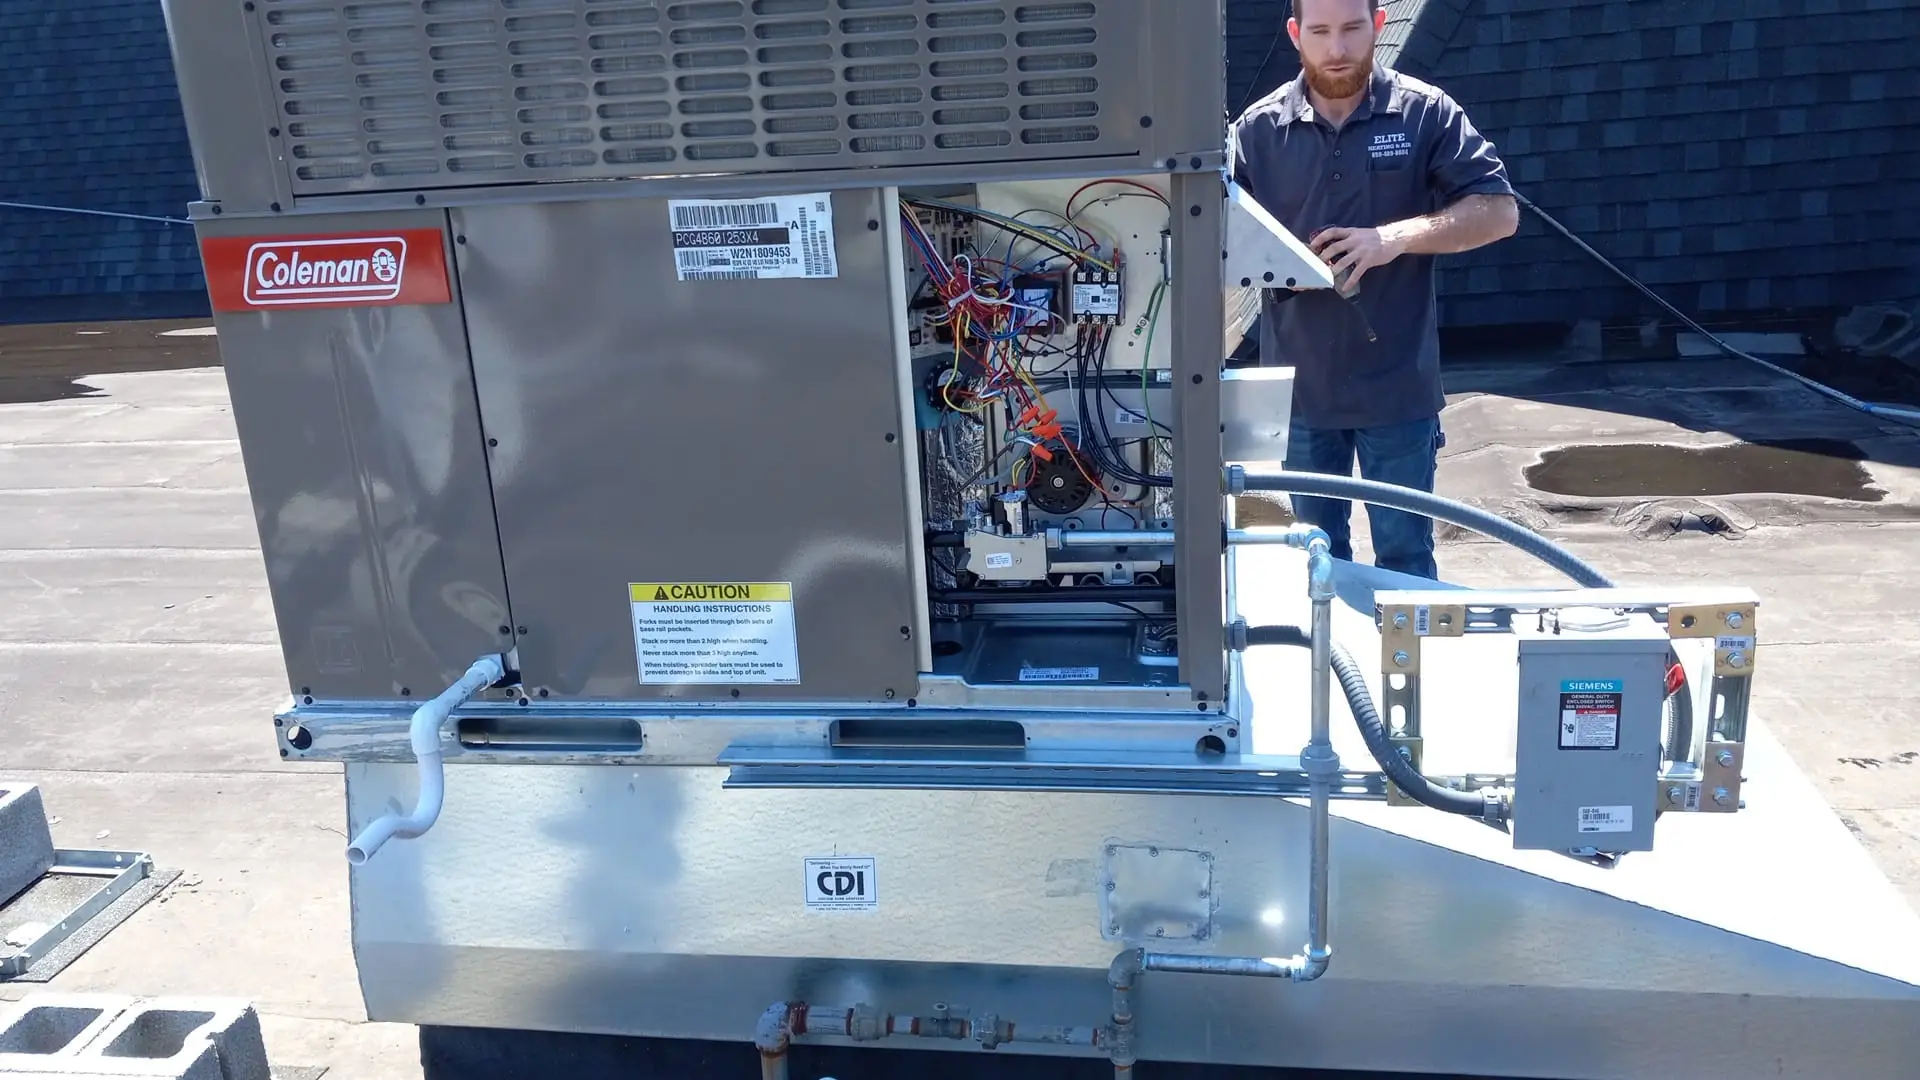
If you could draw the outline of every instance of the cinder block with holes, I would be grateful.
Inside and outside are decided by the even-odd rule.
[[[0,1078],[86,1080],[97,1078],[169,1080],[270,1080],[258,1016],[247,1002],[228,999],[153,999],[84,995],[36,995],[21,1002],[0,1024]]]
[[[0,779],[0,904],[4,904],[39,879],[54,864],[54,849],[40,793],[36,785]]]

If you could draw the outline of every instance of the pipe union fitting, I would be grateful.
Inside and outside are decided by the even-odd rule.
[[[1339,776],[1342,771],[1342,763],[1337,753],[1330,745],[1326,746],[1310,744],[1301,751],[1300,758],[1301,770],[1313,781],[1330,782]]]

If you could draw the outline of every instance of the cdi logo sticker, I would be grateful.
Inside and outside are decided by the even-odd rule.
[[[440,229],[415,229],[380,235],[334,235],[285,238],[210,238],[202,242],[203,254],[215,310],[238,311],[289,306],[363,306],[446,303],[452,298]]]
[[[815,910],[874,910],[878,901],[876,860],[871,857],[819,857],[805,859],[803,868],[806,881],[806,907]]]

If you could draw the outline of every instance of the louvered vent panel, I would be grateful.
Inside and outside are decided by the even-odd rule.
[[[715,172],[744,172],[1124,155],[1139,147],[1137,87],[1127,73],[1143,61],[1140,0],[676,0],[261,0],[258,23],[283,122],[283,140],[296,194]]]

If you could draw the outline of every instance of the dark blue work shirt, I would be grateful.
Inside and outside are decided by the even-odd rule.
[[[1338,130],[1315,113],[1302,76],[1251,107],[1231,128],[1232,171],[1237,182],[1303,242],[1327,227],[1375,227],[1428,214],[1475,194],[1513,194],[1496,148],[1476,130],[1456,101],[1429,84],[1390,70],[1377,69],[1370,93]],[[1408,255],[1366,272],[1359,285],[1360,311],[1330,290],[1269,294],[1261,321],[1262,361],[1296,368],[1294,415],[1306,426],[1323,429],[1350,429],[1404,423],[1436,416],[1444,405],[1440,375],[1433,257]],[[1366,339],[1369,321],[1379,340]]]

